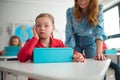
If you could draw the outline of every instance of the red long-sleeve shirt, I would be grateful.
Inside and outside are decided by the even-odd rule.
[[[103,50],[104,52],[107,48],[106,44],[107,43],[103,42]]]
[[[43,48],[44,47],[42,43],[40,41],[39,42],[37,38],[33,37],[32,39],[26,41],[25,45],[23,45],[25,46],[21,48],[18,54],[18,60],[21,62],[25,62],[29,60],[32,60],[33,55],[33,51],[35,47],[39,48]],[[61,40],[56,39],[52,37],[50,39],[50,47],[52,48],[55,47],[53,48],[62,47],[66,47]]]

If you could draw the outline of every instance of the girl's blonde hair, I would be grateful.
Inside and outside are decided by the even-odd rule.
[[[48,13],[42,13],[40,14],[36,17],[35,22],[38,18],[43,17],[48,17],[52,22],[54,25],[54,19],[52,15]]]
[[[18,39],[19,43],[20,44],[16,45],[22,47],[22,43],[20,38],[17,36],[11,36],[9,40],[9,41],[8,45],[11,46],[12,46],[12,39]]]
[[[87,12],[88,10],[87,17],[88,23],[94,25],[92,26],[97,26],[98,22],[97,15],[98,17],[99,9],[99,1],[97,0],[90,0],[90,4],[89,4],[88,8]],[[78,0],[74,0],[75,4],[74,5],[74,16],[77,21],[83,17],[81,16],[85,16],[82,14],[82,10],[79,5]]]

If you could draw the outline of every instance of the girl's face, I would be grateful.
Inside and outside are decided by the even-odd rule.
[[[54,30],[54,25],[51,20],[47,17],[41,17],[36,20],[36,24],[35,24],[36,26],[36,30],[40,38],[49,38]]]
[[[88,10],[87,9],[89,5],[90,1],[91,0],[77,0],[80,7],[80,8]]]
[[[19,42],[20,41],[16,38],[13,38],[11,43],[13,47],[14,46],[18,46]]]

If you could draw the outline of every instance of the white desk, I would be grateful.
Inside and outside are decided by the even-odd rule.
[[[17,56],[0,56],[0,61],[6,61],[16,59],[17,61]],[[3,80],[3,72],[1,72],[1,80]]]
[[[45,80],[103,80],[104,76],[106,73],[108,68],[111,61],[110,59],[109,59],[105,61],[98,61],[91,59],[87,59],[85,63],[70,62],[68,63],[41,63],[37,64],[29,63],[21,63],[17,61],[0,61],[0,69],[1,71],[5,71],[20,75],[28,76],[36,79]]]
[[[120,52],[116,53],[118,54],[104,54],[106,55],[110,55],[111,56],[112,55],[117,57],[117,64],[120,65],[120,60],[119,62],[120,58]]]
[[[0,56],[0,60],[7,61],[9,59],[17,59],[17,56]]]

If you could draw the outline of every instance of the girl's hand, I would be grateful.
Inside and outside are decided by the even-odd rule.
[[[103,60],[103,61],[109,58],[103,54],[96,54],[95,58],[93,59],[98,60]]]
[[[33,30],[34,38],[35,36],[38,40],[39,38],[39,36],[36,30],[36,25],[34,25]]]
[[[4,55],[5,51],[6,50],[2,50],[1,52],[0,50],[0,56]]]
[[[73,62],[84,62],[85,60],[84,56],[80,53],[75,53],[77,54],[74,54],[73,58]]]

